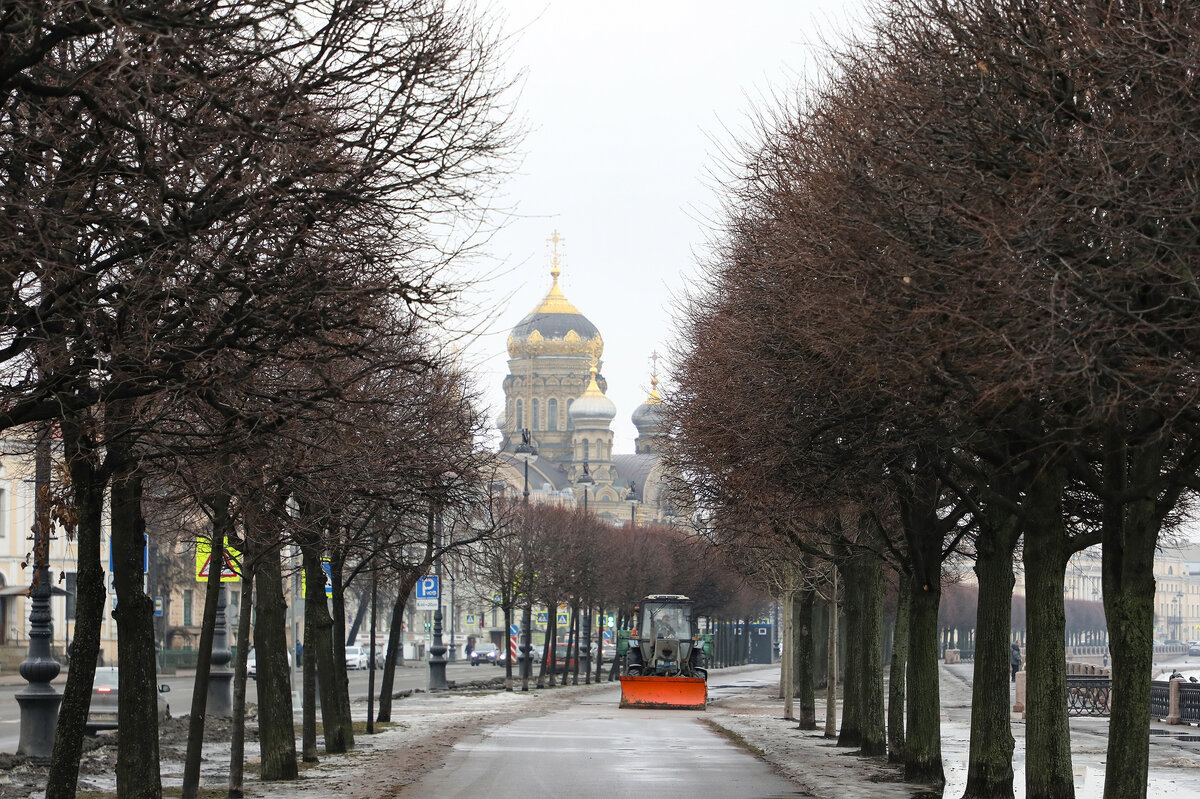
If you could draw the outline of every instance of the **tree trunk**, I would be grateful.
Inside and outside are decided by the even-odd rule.
[[[828,626],[826,698],[826,716],[824,732],[824,737],[829,738],[835,737],[837,733],[837,721],[836,692],[838,669],[837,653],[838,645],[838,618],[837,601],[838,571],[836,565],[832,569],[832,582],[831,595],[828,604],[829,622]]]
[[[60,707],[46,787],[46,799],[73,799],[77,792],[78,772],[100,641],[102,618],[108,602],[105,584],[105,571],[101,564],[101,547],[105,478],[97,465],[98,457],[93,444],[73,420],[62,423],[64,456],[70,480],[77,520],[76,533],[77,558],[76,617],[71,661]]]
[[[602,675],[604,655],[604,639],[603,634],[605,627],[605,616],[603,606],[599,606],[597,614],[596,634],[597,650],[597,654],[595,672],[595,682],[598,683],[602,681]]]
[[[860,715],[860,750],[863,755],[872,757],[885,755],[887,750],[884,714],[884,689],[882,655],[883,587],[882,562],[873,555],[865,555],[858,571],[861,583],[861,624],[857,636],[860,640],[860,687],[862,696],[859,709]]]
[[[250,630],[252,615],[252,602],[254,590],[253,565],[243,554],[242,567],[241,598],[238,613],[237,656],[234,662],[234,676],[232,704],[231,744],[228,789],[228,799],[242,799],[244,792],[243,788],[245,729],[245,714],[247,679],[247,662],[250,643]]]
[[[783,629],[781,635],[782,647],[780,669],[780,686],[781,696],[784,702],[784,719],[794,720],[794,699],[795,683],[793,674],[794,670],[794,639],[793,622],[795,610],[794,591],[789,588],[782,591],[782,613]]]
[[[578,680],[580,664],[580,659],[583,653],[580,651],[579,618],[579,603],[577,599],[571,604],[570,636],[574,642],[574,651],[569,645],[568,650],[568,658],[573,650],[575,655],[572,671],[572,685],[578,685]]]
[[[945,783],[941,751],[940,702],[938,651],[938,613],[940,603],[944,532],[939,514],[939,484],[925,454],[919,452],[920,460],[910,490],[901,495],[901,515],[912,578],[910,596],[909,648],[907,670],[906,706],[907,726],[904,750],[904,774],[906,780],[932,784],[940,789]]]
[[[330,557],[330,577],[332,585],[332,640],[334,675],[334,684],[337,697],[338,715],[341,719],[342,735],[346,748],[354,748],[354,736],[349,695],[349,680],[346,665],[345,652],[346,640],[345,617],[345,586],[343,582],[345,554],[340,550],[334,550]]]
[[[799,729],[810,730],[816,729],[815,705],[815,682],[813,678],[813,613],[815,601],[815,591],[806,588],[801,594],[801,600],[793,603],[794,623],[793,621],[794,650],[795,656],[793,672],[794,678],[794,689],[799,699],[800,708]]]
[[[382,722],[391,721],[392,696],[398,653],[402,646],[402,638],[403,616],[408,598],[421,575],[421,570],[414,569],[402,573],[392,614],[386,661],[383,671],[379,697],[379,711],[377,721]]]
[[[897,584],[897,608],[892,645],[889,681],[888,716],[888,760],[892,763],[904,763],[905,731],[906,680],[911,618],[911,577],[899,572]]]
[[[332,754],[345,752],[349,746],[345,736],[345,723],[341,716],[333,643],[334,639],[333,621],[326,602],[325,576],[322,564],[322,553],[315,536],[301,542],[306,590],[305,615],[305,695],[307,700],[311,660],[320,694],[320,704],[325,751]],[[308,710],[306,706],[306,725]]]
[[[256,688],[258,697],[259,733],[261,752],[261,780],[268,781],[297,779],[298,771],[295,743],[292,695],[286,631],[287,607],[284,599],[281,560],[277,540],[264,544],[256,539],[255,531],[250,531],[247,537],[248,556],[257,562],[254,578],[255,621],[254,630],[257,663]]]
[[[210,558],[196,669],[194,677],[182,787],[182,799],[196,799],[198,794],[211,660],[218,601],[225,558],[225,541],[232,529],[232,521],[229,512],[231,498],[227,492],[212,496],[206,503],[212,515],[212,528],[210,542]]]
[[[904,749],[904,774],[907,781],[929,783],[941,786],[945,781],[941,754],[940,731],[940,697],[938,663],[937,616],[940,602],[939,574],[935,571],[930,582],[913,577],[910,598],[909,653],[907,668],[907,728]]]
[[[863,700],[861,632],[863,621],[863,609],[862,592],[863,588],[861,556],[846,557],[842,565],[844,593],[844,604],[843,609],[845,637],[843,652],[844,677],[842,694],[843,698],[842,719],[837,745],[841,747],[860,747],[862,740],[861,721]]]
[[[1012,593],[1015,582],[1013,564],[1014,552],[1020,533],[1020,521],[1011,514],[996,508],[987,508],[976,543],[977,554],[974,569],[977,576],[978,591],[969,755],[964,799],[1010,799],[1014,795],[1012,758],[1015,744],[1011,729],[1010,683],[1011,677],[1010,654]]]
[[[161,799],[162,793],[159,760],[156,653],[154,647],[153,602],[144,592],[144,521],[141,508],[142,478],[119,432],[107,442],[109,457],[115,459],[110,495],[111,538],[114,584],[118,601],[113,614],[117,624],[119,668],[118,677],[118,720],[119,730],[116,774],[118,799]]]
[[[359,595],[359,601],[355,616],[349,628],[341,639],[348,646],[356,642],[363,621],[366,616],[369,606],[369,602],[370,588],[364,588]],[[342,602],[344,608],[344,596]]]
[[[1027,652],[1026,799],[1067,799],[1074,796],[1073,775],[1067,709],[1065,650],[1065,617],[1063,595],[1066,562],[1069,556],[1062,506],[1063,478],[1060,467],[1044,465],[1027,493],[1024,551],[1028,640]]]
[[[1160,527],[1155,495],[1145,487],[1156,484],[1163,460],[1159,441],[1137,447],[1126,447],[1119,430],[1110,430],[1105,441],[1104,466],[1105,496],[1102,530],[1103,597],[1112,653],[1112,698],[1104,795],[1105,799],[1143,799],[1147,795],[1150,707],[1149,695],[1153,647],[1152,638],[1155,588],[1154,557]],[[1142,495],[1125,505],[1111,499],[1132,488]]]
[[[555,687],[556,683],[557,659],[557,603],[548,600],[547,604],[548,612],[548,620],[546,636],[546,655],[543,659],[541,674],[549,673],[549,687]],[[539,679],[539,687],[543,686]]]
[[[319,761],[316,730],[317,674],[318,660],[314,619],[307,609],[316,603],[310,600],[313,595],[308,584],[307,557],[302,557],[302,577],[304,588],[303,644],[301,667],[301,713],[302,719],[301,742],[301,761],[307,763],[315,763]],[[324,594],[323,577],[319,596]]]

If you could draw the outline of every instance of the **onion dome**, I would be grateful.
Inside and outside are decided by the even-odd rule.
[[[602,421],[606,425],[614,419],[617,411],[614,403],[606,397],[599,387],[597,380],[597,370],[594,363],[590,371],[590,382],[583,395],[574,401],[570,408],[569,413],[571,420],[577,424],[585,421],[590,422]]]
[[[557,248],[558,237],[556,232],[552,240],[555,244],[551,268],[552,286],[540,304],[513,328],[507,342],[508,351],[511,358],[526,357],[538,355],[582,356],[592,359],[599,359],[603,351],[603,342],[598,330],[564,295],[557,281],[561,273]]]
[[[662,420],[662,398],[657,388],[658,382],[657,377],[651,377],[652,389],[646,400],[636,408],[632,415],[632,421],[637,429],[640,436],[657,435],[661,430]]]

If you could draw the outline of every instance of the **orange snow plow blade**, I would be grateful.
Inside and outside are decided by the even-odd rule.
[[[622,693],[620,703],[620,708],[650,708],[704,710],[706,706],[706,682],[703,678],[691,677],[620,676]]]

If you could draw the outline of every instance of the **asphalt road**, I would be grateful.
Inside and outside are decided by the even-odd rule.
[[[19,745],[20,722],[20,708],[14,696],[27,684],[16,675],[6,674],[0,682],[0,753],[14,753]],[[170,685],[170,691],[164,694],[173,716],[187,715],[190,711],[195,674],[189,671],[175,675],[160,676],[159,683]],[[472,667],[468,664],[447,664],[447,679],[462,681],[502,676],[504,669],[489,664]],[[424,666],[409,665],[397,668],[394,691],[428,688],[428,669]],[[365,670],[349,671],[351,699],[366,698],[369,672]],[[251,679],[247,687],[247,703],[257,704],[256,685]],[[67,676],[63,673],[53,683],[61,692]],[[294,692],[293,708],[297,715],[302,711],[298,695]],[[382,670],[376,671],[376,691],[382,676]],[[299,671],[294,675],[293,686],[299,686]]]
[[[704,711],[618,709],[620,687],[615,686],[588,694],[578,702],[558,712],[518,720],[487,729],[458,743],[443,766],[403,789],[400,797],[455,796],[554,796],[565,792],[575,799],[647,796],[664,799],[716,796],[728,799],[807,796],[768,766],[702,722]],[[709,699],[767,683],[778,684],[778,668],[741,673],[724,680],[714,674]]]

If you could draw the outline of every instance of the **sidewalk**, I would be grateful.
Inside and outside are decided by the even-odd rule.
[[[781,720],[782,704],[775,685],[715,709],[712,720],[743,738],[747,743],[762,750],[762,756],[820,799],[860,799],[920,796],[925,787],[893,783],[901,777],[899,771],[883,762],[856,757],[850,749],[839,749],[817,731],[799,731],[794,722]],[[1153,723],[1151,731],[1149,793],[1186,799],[1200,799],[1200,729]],[[961,796],[966,780],[966,762],[968,756],[973,663],[941,665],[942,748],[946,783],[944,794],[948,799]],[[1070,724],[1077,799],[1098,799],[1102,798],[1107,740],[1108,718],[1072,717]],[[1012,729],[1016,744],[1014,758],[1016,799],[1024,798],[1025,722],[1014,715]],[[824,728],[824,702],[818,697],[817,728]]]

